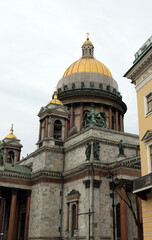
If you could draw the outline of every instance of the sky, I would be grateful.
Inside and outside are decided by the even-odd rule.
[[[90,39],[95,47],[94,56],[108,67],[119,86],[119,89],[128,108],[125,118],[125,131],[134,134],[138,134],[138,125],[137,110],[136,91],[134,85],[127,79],[122,77],[132,65],[134,58],[136,52],[152,34],[151,28],[152,18],[151,12],[152,8],[152,0],[78,0],[76,1],[70,0],[0,0],[0,115],[1,119],[0,130],[0,139],[2,140],[10,131],[11,124],[14,123],[14,133],[21,142],[23,146],[22,151],[22,158],[36,149],[36,142],[38,141],[39,121],[37,115],[41,107],[46,105],[52,99],[52,95],[58,82],[62,77],[66,69],[75,61],[81,57],[81,47],[86,38],[86,33],[90,32]]]

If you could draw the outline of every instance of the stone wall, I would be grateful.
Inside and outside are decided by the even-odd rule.
[[[107,129],[103,129],[95,127],[91,127],[87,129],[84,132],[76,134],[75,136],[71,137],[66,141],[64,145],[65,155],[65,171],[67,171],[81,164],[85,163],[86,159],[85,150],[86,143],[89,142],[93,145],[93,142],[97,141],[100,145],[100,154],[99,158],[101,163],[110,163],[122,160],[122,159],[129,158],[133,157],[137,155],[137,147],[139,143],[139,139],[137,135],[129,134]],[[124,152],[125,156],[119,156],[119,153],[118,142],[122,139],[125,146]],[[92,155],[92,160],[90,156],[90,161],[94,161],[93,157]],[[92,153],[93,151],[93,146],[92,148]]]
[[[37,172],[41,170],[49,170],[53,171],[62,172],[63,170],[64,154],[59,148],[59,147],[54,148],[56,147],[50,148],[52,147],[45,149],[40,149],[40,151],[37,151],[30,156],[28,158],[21,162],[21,164],[28,166],[31,166],[32,170],[33,173]]]
[[[31,198],[30,218],[29,229],[29,239],[32,239],[32,237],[36,237],[33,239],[46,239],[46,238],[50,239],[56,237],[60,237],[59,226],[60,228],[61,220],[61,215],[59,209],[60,211],[61,205],[61,198],[60,193],[61,189],[61,185],[57,184],[49,183],[40,183],[42,184],[37,184],[33,186]]]
[[[66,231],[67,217],[67,198],[68,192],[69,194],[73,188],[80,193],[79,203],[78,216],[78,230],[75,231],[75,239],[81,239],[79,236],[88,238],[88,234],[89,218],[88,213],[89,209],[95,213],[91,215],[91,236],[93,233],[95,239],[112,239],[113,231],[113,223],[112,204],[112,200],[110,197],[111,190],[109,188],[109,179],[104,177],[94,176],[94,179],[100,181],[100,186],[96,186],[92,187],[92,176],[91,176],[80,179],[76,181],[73,181],[64,185],[63,198],[63,237],[68,238],[66,239],[71,239],[72,218],[71,213],[72,215],[72,206],[75,202],[75,199],[71,200],[70,204],[69,221],[69,231]],[[128,232],[129,240],[133,240],[137,238],[137,228],[133,218],[132,214],[129,209],[127,209],[128,223]],[[115,205],[120,202],[120,196],[116,193],[121,190],[119,188],[115,194]],[[136,205],[135,196],[131,193],[131,199],[133,203],[136,212]],[[84,181],[90,180],[90,187],[85,187]],[[117,228],[115,231],[117,237]],[[115,216],[116,218],[116,213]]]

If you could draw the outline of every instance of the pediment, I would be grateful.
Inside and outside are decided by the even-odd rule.
[[[49,106],[48,104],[46,108],[50,110],[52,111],[50,112],[58,112],[62,113],[67,114],[70,112],[68,111],[66,106],[54,104],[52,103],[49,104]]]
[[[69,111],[68,111],[66,106],[59,105],[51,103],[47,105],[48,106],[43,107],[42,106],[38,114],[39,117],[43,116],[41,115],[48,112],[50,113],[48,114],[55,113],[68,115],[69,113]]]
[[[152,129],[151,129],[147,131],[143,137],[141,141],[145,142],[149,142],[147,141],[152,140]]]
[[[141,169],[141,161],[139,156],[137,157],[128,159],[121,162],[121,165],[124,167],[136,169]]]
[[[78,191],[74,189],[71,189],[73,190],[69,193],[68,193],[67,197],[67,201],[72,201],[70,200],[74,201],[72,200],[78,200],[80,196],[80,195],[79,191]]]

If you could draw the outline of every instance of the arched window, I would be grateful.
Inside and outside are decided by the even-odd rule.
[[[7,162],[10,163],[14,163],[14,152],[13,151],[9,151],[7,155]]]
[[[91,49],[89,49],[89,53],[91,56]]]
[[[115,119],[113,115],[112,118],[112,129],[115,129]]]
[[[90,112],[89,110],[85,110],[84,112],[83,110],[83,127],[89,123],[89,119],[90,115],[89,116]]]
[[[74,235],[74,231],[76,228],[76,206],[77,205],[73,204],[72,209],[72,229],[71,234],[73,238]]]
[[[116,206],[116,215],[117,229],[117,238],[118,240],[121,239],[121,227],[120,214],[120,204],[119,202]]]
[[[60,120],[55,120],[54,123],[54,132],[53,137],[56,139],[61,139],[62,137],[62,124]]]

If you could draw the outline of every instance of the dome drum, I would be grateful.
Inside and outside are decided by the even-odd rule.
[[[91,81],[92,82],[78,82],[74,83],[74,82],[67,85],[63,85],[62,87],[57,89],[58,93],[58,97],[63,100],[66,93],[66,95],[68,95],[72,93],[74,95],[79,95],[79,93],[84,93],[82,94],[89,93],[89,95],[95,95],[95,94],[108,96],[108,95],[112,97],[117,98],[120,102],[122,99],[121,93],[117,91],[117,89],[112,87],[109,85],[104,84]]]
[[[101,92],[101,90],[103,95],[103,92],[108,92],[114,95],[116,96],[114,97],[117,97],[122,100],[122,96],[121,96],[120,92],[118,92],[116,88],[114,88],[109,85],[101,83],[98,83],[93,81],[89,82],[85,82],[81,81],[82,82],[73,82],[67,85],[64,85],[60,88],[58,88],[58,95],[60,99],[61,95],[61,94],[72,90],[74,94],[74,90],[75,91],[79,92],[77,91],[79,90],[87,92],[91,92],[93,93],[97,91],[97,92]]]
[[[61,88],[65,85],[68,85],[68,87],[71,83],[75,83],[75,86],[78,83],[85,82],[86,84],[91,82],[95,82],[99,85],[100,84],[106,85],[110,85],[111,87],[116,89],[118,92],[118,85],[117,83],[112,77],[104,75],[104,74],[92,72],[80,72],[78,73],[74,73],[65,77],[62,78],[58,83],[57,88]]]
[[[71,90],[60,93],[60,98],[62,101],[64,105],[75,104],[77,103],[80,104],[80,102],[85,104],[86,102],[89,106],[90,103],[100,104],[98,105],[103,105],[116,108],[119,111],[123,114],[127,111],[127,107],[125,103],[120,99],[122,98],[108,91],[99,90],[93,89],[95,90],[90,91],[90,89],[76,89],[75,91]]]
[[[82,95],[84,99],[81,99],[82,103],[83,101],[84,103],[87,96],[87,101],[89,101],[88,96],[93,97],[94,99],[98,97],[98,101],[102,102],[104,98],[111,99],[111,103],[113,104],[113,102],[118,102],[121,107],[121,110],[124,114],[126,111],[126,106],[122,101],[122,97],[119,91],[118,90],[118,86],[117,82],[113,79],[109,77],[102,74],[94,73],[77,73],[70,75],[60,80],[57,87],[58,87],[57,92],[58,90],[58,98],[65,104],[67,104],[74,100],[74,98],[78,98],[74,102],[79,102]]]

